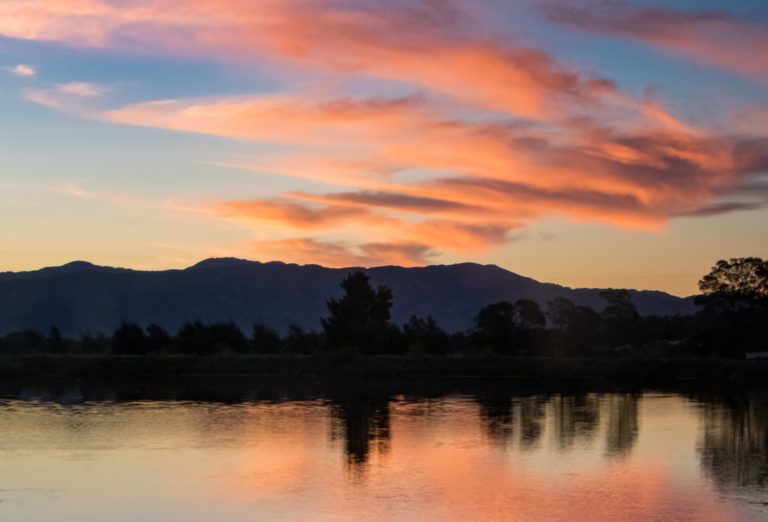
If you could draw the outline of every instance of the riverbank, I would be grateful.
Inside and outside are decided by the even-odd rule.
[[[399,378],[510,378],[554,381],[561,380],[598,380],[636,385],[661,385],[692,382],[704,384],[734,384],[748,386],[763,386],[768,383],[768,361],[754,361],[688,358],[575,357],[571,358],[470,356],[359,356],[352,353],[318,356],[276,355],[220,355],[203,357],[174,355],[125,356],[121,355],[34,355],[0,356],[0,378],[18,380],[41,378],[104,380],[132,377],[228,376],[353,377],[376,379]]]

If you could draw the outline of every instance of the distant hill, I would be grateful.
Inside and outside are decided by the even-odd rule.
[[[320,317],[326,315],[326,300],[340,294],[339,282],[354,268],[331,269],[315,265],[300,265],[277,262],[264,263],[227,258],[205,260],[184,270],[142,271],[98,266],[80,261],[30,272],[0,273],[0,334],[23,329],[46,330],[56,324],[66,336],[85,332],[109,334],[123,319],[145,324],[155,322],[174,332],[184,321],[196,319],[207,321],[233,319],[247,332],[256,321],[283,331],[292,323],[305,328],[320,329]],[[543,304],[559,295],[601,311],[604,305],[597,289],[574,289],[536,281],[492,265],[465,263],[411,268],[388,266],[365,269],[374,285],[385,284],[392,288],[394,295],[393,319],[401,324],[413,314],[421,316],[431,315],[445,329],[452,332],[470,328],[474,317],[482,306],[502,300],[533,299]],[[634,300],[642,315],[686,314],[695,310],[692,298],[680,298],[658,291],[631,291]]]

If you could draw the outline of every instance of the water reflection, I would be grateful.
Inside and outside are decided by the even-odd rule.
[[[389,397],[385,395],[368,395],[359,397],[345,396],[333,400],[331,409],[333,421],[331,427],[333,440],[343,439],[345,457],[348,464],[360,466],[368,461],[372,449],[381,454],[385,454],[389,450],[390,432],[390,410]]]
[[[522,399],[519,402],[519,414],[521,420],[520,437],[520,444],[521,448],[528,450],[532,449],[537,446],[543,432],[546,413],[545,407],[548,400],[547,397],[537,396]]]
[[[606,434],[606,454],[613,456],[619,456],[628,453],[632,448],[636,441],[639,429],[638,411],[639,395],[635,394],[614,394],[606,399],[608,415]]]
[[[730,488],[755,487],[764,488],[768,483],[768,400],[764,397],[747,397],[743,395],[729,398],[725,402],[704,404],[702,413],[703,421],[702,436],[699,448],[703,467],[716,481],[721,487]]]
[[[476,399],[489,442],[499,446],[516,445],[523,450],[530,450],[539,447],[543,434],[548,426],[558,449],[566,453],[576,447],[591,447],[601,430],[605,432],[605,454],[611,456],[621,456],[630,452],[637,438],[639,427],[639,403],[641,398],[639,394],[588,394],[518,397],[497,392],[490,394],[481,394]]]
[[[494,392],[479,395],[476,399],[479,406],[480,415],[484,422],[489,439],[492,443],[505,446],[514,433],[513,422],[514,418],[512,409],[513,405],[511,395],[507,393]]]
[[[557,395],[551,401],[554,434],[560,449],[565,450],[569,449],[578,441],[589,443],[593,439],[600,420],[600,397],[593,394],[569,396]]]
[[[765,399],[743,395],[728,399],[633,393],[560,393],[505,390],[503,385],[478,389],[450,385],[445,392],[384,389],[354,391],[319,385],[255,382],[215,395],[215,401],[185,400],[120,402],[114,399],[122,394],[68,386],[56,392],[26,389],[27,398],[44,396],[47,400],[0,400],[0,520],[153,520],[270,520],[584,520],[700,520],[747,521],[768,519],[768,425]],[[205,395],[191,386],[173,388],[176,398]]]

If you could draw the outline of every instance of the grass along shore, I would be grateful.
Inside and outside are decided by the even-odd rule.
[[[704,358],[596,357],[551,358],[547,357],[453,356],[363,356],[352,353],[331,353],[312,356],[290,355],[241,355],[227,354],[208,356],[164,355],[47,355],[43,354],[0,356],[0,378],[18,380],[51,377],[70,379],[99,380],[128,377],[155,376],[282,376],[303,377],[322,376],[386,378],[441,378],[445,377],[508,378],[554,380],[591,379],[639,385],[663,385],[690,382],[760,386],[768,385],[768,361],[727,360]]]

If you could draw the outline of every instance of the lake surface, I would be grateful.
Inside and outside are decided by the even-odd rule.
[[[265,400],[255,393],[224,402],[197,400],[126,400],[104,393],[92,398],[75,388],[52,392],[24,388],[0,402],[0,519],[11,521],[60,521],[165,520],[204,521],[303,520],[567,521],[678,520],[747,521],[768,520],[768,403],[764,396],[744,395],[715,398],[656,393],[528,393],[497,390],[424,396],[391,393],[305,393],[298,398],[277,391]]]

